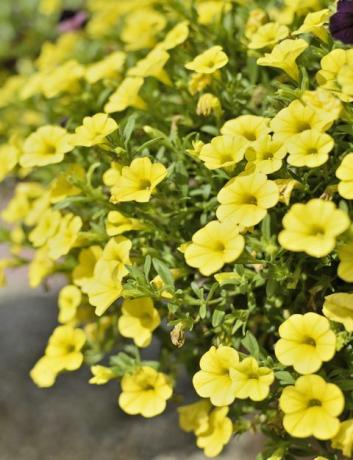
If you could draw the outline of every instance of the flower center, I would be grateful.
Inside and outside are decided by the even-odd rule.
[[[306,121],[298,121],[297,126],[297,132],[299,133],[304,131],[309,130],[311,129],[311,125]]]
[[[313,346],[315,347],[316,345],[316,341],[311,337],[305,337],[303,341],[304,344],[308,345]]]
[[[140,182],[140,188],[141,190],[145,189],[149,189],[151,186],[151,181],[147,179],[142,179]]]
[[[222,241],[219,241],[215,242],[214,246],[214,250],[218,252],[221,252],[225,250],[225,246],[223,242]]]
[[[255,205],[256,207],[257,203],[257,198],[254,196],[249,194],[245,194],[242,199],[242,203],[244,204]]]
[[[243,135],[248,141],[255,141],[257,139],[256,135],[257,134],[251,131],[246,131],[248,132],[244,132]]]
[[[321,401],[317,399],[310,399],[308,403],[308,407],[318,407],[322,405]]]
[[[268,152],[264,152],[262,155],[262,156],[264,160],[271,159],[273,158],[273,152],[267,151]]]
[[[321,226],[317,225],[312,225],[309,233],[311,236],[320,237],[325,235],[325,231]]]
[[[49,143],[45,143],[43,150],[43,153],[46,155],[51,155],[55,154],[56,150],[56,149],[55,145]]]

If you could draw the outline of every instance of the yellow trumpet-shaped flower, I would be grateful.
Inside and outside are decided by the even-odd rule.
[[[275,344],[275,353],[278,360],[283,364],[288,366],[292,365],[296,371],[302,374],[310,374],[319,370],[323,362],[330,361],[334,356],[336,349],[336,336],[330,328],[330,322],[324,317],[315,313],[310,312],[303,315],[297,314],[293,315],[282,324],[279,329],[280,340]]]
[[[112,196],[111,201],[114,203],[129,201],[135,201],[143,203],[149,201],[153,192],[156,187],[167,175],[167,169],[160,163],[152,163],[148,157],[141,158],[135,158],[129,166],[123,167],[120,175],[111,190]]]
[[[88,66],[86,70],[85,77],[88,82],[92,84],[104,79],[114,79],[121,74],[126,58],[126,54],[120,51],[115,52],[110,54],[100,61],[94,63]]]
[[[273,47],[275,44],[288,37],[289,33],[288,27],[275,22],[270,22],[260,26],[257,31],[252,34],[250,42],[247,47],[250,49],[260,49],[264,48]]]
[[[317,111],[313,108],[305,105],[299,100],[295,100],[289,104],[289,106],[281,110],[273,119],[270,124],[271,128],[274,132],[276,140],[285,141],[292,138],[296,135],[307,131],[308,130],[323,132],[331,126],[333,122],[332,117],[328,116],[321,111]]]
[[[58,374],[62,370],[59,362],[54,358],[49,357],[45,355],[39,359],[30,372],[30,376],[33,382],[40,388],[46,388],[50,387],[54,385]]]
[[[264,117],[252,115],[242,115],[234,119],[229,120],[225,123],[221,129],[221,134],[226,135],[241,136],[246,140],[249,146],[270,132],[269,123],[269,119]]]
[[[107,383],[109,381],[115,377],[114,373],[113,372],[110,368],[104,366],[98,365],[96,365],[91,367],[91,371],[93,375],[93,376],[89,381],[90,384],[102,385]]]
[[[349,218],[345,212],[336,208],[335,204],[321,199],[313,199],[306,203],[297,203],[292,206],[283,219],[284,230],[280,232],[278,238],[282,247],[290,251],[299,252],[303,251],[314,257],[323,257],[327,255],[334,249],[336,242],[336,237],[348,229],[350,222]]]
[[[144,83],[144,79],[140,77],[127,77],[120,85],[116,91],[111,95],[107,103],[104,107],[104,111],[107,113],[111,113],[124,111],[127,107],[133,107],[142,110],[146,108],[146,105],[142,98],[139,96],[139,92]]]
[[[165,50],[169,50],[174,48],[180,45],[186,41],[189,35],[189,26],[187,21],[183,21],[179,23],[172,29],[167,33],[163,41],[159,43],[156,47],[161,48]]]
[[[83,292],[85,292],[85,285],[93,278],[95,266],[97,262],[100,258],[102,254],[102,250],[100,246],[91,246],[87,248],[80,251],[78,259],[78,263],[75,267],[72,274],[73,280],[76,285],[82,288]]]
[[[126,266],[131,264],[129,255],[132,246],[132,242],[128,239],[123,236],[116,236],[118,237],[111,238],[104,248],[101,256],[97,262],[95,268],[95,275],[105,271],[106,269],[116,277],[119,279],[121,279],[129,272]]]
[[[59,309],[59,314],[58,319],[60,323],[67,323],[73,320],[76,314],[78,306],[81,304],[82,296],[80,289],[74,285],[68,285],[60,290],[58,301]]]
[[[104,113],[99,113],[91,117],[85,117],[81,126],[77,127],[71,141],[75,146],[81,146],[90,147],[94,145],[103,144],[105,141],[107,136],[112,133],[118,128],[118,124],[114,120]]]
[[[148,366],[142,366],[133,373],[124,375],[121,382],[122,393],[119,398],[119,404],[123,411],[131,415],[141,414],[144,417],[149,418],[160,414],[166,409],[166,402],[172,395],[173,391],[171,382],[168,376]]]
[[[55,235],[60,224],[62,217],[60,212],[52,209],[49,209],[43,213],[38,223],[34,228],[29,235],[29,239],[32,243],[34,247],[40,247],[44,245],[47,241]]]
[[[270,174],[277,171],[281,168],[283,160],[287,153],[287,147],[282,141],[275,140],[269,135],[265,135],[253,143],[252,146],[248,148],[245,156],[248,161],[248,167],[253,168],[256,173]]]
[[[260,401],[265,399],[269,395],[270,386],[274,380],[274,374],[272,370],[266,367],[259,367],[257,361],[252,357],[248,357],[235,365],[234,368],[230,369],[230,375],[235,385],[235,394],[236,398],[243,399],[249,398],[254,401]]]
[[[225,66],[228,62],[228,56],[224,52],[221,46],[213,46],[196,57],[190,62],[185,65],[186,68],[200,74],[211,74],[215,72]]]
[[[122,315],[119,319],[118,326],[120,334],[125,337],[132,338],[138,347],[146,347],[151,343],[152,337],[152,333],[159,325],[161,321],[158,311],[154,307],[152,299],[148,297],[139,298],[130,300],[125,300],[122,305]]]
[[[340,181],[338,185],[338,191],[340,195],[344,198],[351,200],[353,199],[353,153],[348,153],[343,159],[340,165],[336,171],[336,176]]]
[[[325,9],[317,11],[308,14],[305,18],[303,23],[301,27],[292,34],[294,35],[298,35],[306,33],[311,33],[317,37],[321,40],[326,43],[328,42],[328,32],[324,26],[328,21],[331,13],[329,9]]]
[[[61,369],[71,371],[78,369],[81,365],[83,361],[82,349],[85,343],[86,339],[84,332],[80,329],[65,325],[64,326],[60,326],[55,329],[52,335],[49,339],[48,344],[45,351],[45,355],[56,360]]]
[[[342,279],[347,282],[353,282],[353,242],[348,243],[343,245],[338,248],[338,254],[340,261],[338,268],[338,276]]]
[[[199,430],[196,432],[197,438],[197,446],[203,449],[206,456],[212,458],[217,456],[220,454],[224,447],[230,440],[233,433],[233,425],[231,419],[227,415],[229,411],[229,407],[221,407],[213,409],[208,418],[208,427],[203,431]]]
[[[74,245],[77,239],[82,226],[83,225],[82,220],[79,216],[76,216],[70,213],[62,217],[59,227],[56,232],[52,238],[48,242],[49,255],[55,260],[68,253]]]
[[[179,420],[179,424],[182,429],[186,432],[200,432],[204,431],[208,429],[208,425],[209,413],[212,406],[209,400],[200,400],[196,402],[178,408]]]
[[[114,236],[118,235],[134,230],[139,230],[143,228],[143,224],[136,219],[127,217],[118,211],[109,211],[106,222],[106,231],[109,236]]]
[[[231,166],[239,162],[243,159],[247,146],[246,140],[240,136],[222,135],[224,136],[218,136],[212,139],[211,143],[203,145],[200,152],[199,158],[204,162],[206,167],[210,169],[217,169]]]
[[[353,294],[349,293],[335,293],[325,297],[325,301],[323,307],[323,313],[329,320],[337,322],[343,324],[345,328],[348,332],[353,332]]]
[[[203,275],[208,276],[220,270],[226,263],[230,263],[236,260],[242,252],[245,244],[244,237],[239,234],[237,225],[230,223],[221,223],[217,221],[212,221],[193,235],[192,242],[187,248],[185,252],[185,259],[188,265],[192,267],[198,268]]]
[[[239,362],[239,356],[236,350],[227,346],[221,346],[217,348],[213,346],[202,356],[200,362],[200,366],[201,370],[196,373],[193,378],[193,384],[195,389],[199,396],[210,399],[213,405],[218,406],[225,406],[230,404],[235,400],[236,394],[235,392],[236,384],[231,376],[231,370],[236,368],[236,366]]]
[[[301,438],[305,438],[311,436],[321,440],[326,440],[334,438],[337,434],[340,427],[340,423],[337,417],[340,415],[344,407],[344,397],[339,387],[333,384],[327,382],[321,377],[317,375],[306,375],[298,378],[294,386],[289,386],[284,389],[280,398],[280,407],[284,414],[283,424],[286,431],[294,437]]]
[[[288,139],[286,144],[289,154],[287,162],[291,165],[297,167],[306,166],[311,168],[318,167],[327,162],[329,158],[329,154],[334,147],[334,141],[332,137],[325,133],[313,130],[307,130],[289,139]]]
[[[71,137],[63,127],[47,125],[40,127],[37,131],[33,133],[25,140],[23,148],[24,152],[20,159],[20,164],[22,167],[45,166],[49,164],[59,163],[63,160],[66,153],[70,152],[74,147],[70,144]]]
[[[338,432],[332,440],[332,446],[334,449],[338,449],[342,451],[343,455],[347,457],[347,458],[351,458],[353,450],[353,419],[348,419],[341,423]]]
[[[104,270],[95,271],[94,277],[85,284],[85,292],[87,293],[90,304],[95,307],[95,314],[98,316],[102,316],[109,307],[121,296],[122,290],[121,278],[118,277],[106,266]]]
[[[145,58],[138,61],[134,67],[130,68],[128,72],[128,76],[135,77],[140,77],[144,78],[149,77],[154,77],[159,80],[164,84],[171,85],[172,83],[167,73],[164,69],[165,64],[166,64],[170,57],[167,51],[163,49],[159,48],[154,48]]]
[[[239,176],[232,179],[224,186],[218,194],[217,198],[220,204],[217,210],[217,217],[222,222],[230,222],[248,227],[258,224],[266,215],[268,209],[275,206],[279,199],[279,191],[275,182],[268,180],[264,174],[255,173],[245,176]]]
[[[296,63],[297,58],[302,54],[309,45],[305,40],[301,39],[292,40],[290,39],[285,39],[274,47],[271,53],[267,53],[264,57],[260,57],[257,61],[257,64],[261,66],[266,66],[273,67],[281,69],[285,72],[294,80],[298,81],[299,77],[299,71],[298,67]]]

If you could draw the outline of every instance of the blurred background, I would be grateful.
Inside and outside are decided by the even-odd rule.
[[[101,387],[88,384],[89,373],[87,369],[62,375],[54,387],[47,390],[37,389],[28,376],[29,371],[43,352],[49,335],[56,325],[57,309],[56,295],[60,285],[60,280],[53,280],[47,292],[42,288],[35,290],[28,288],[26,270],[18,269],[9,273],[7,287],[0,289],[0,346],[2,358],[0,362],[0,460],[163,460],[201,460],[205,458],[201,452],[195,448],[195,438],[179,430],[175,406],[171,403],[167,412],[161,416],[150,420],[125,415],[118,409],[117,398],[119,389],[116,381]],[[0,83],[27,63],[29,59],[37,56],[43,41],[56,38],[59,17],[38,14],[39,6],[54,4],[61,0],[0,0]],[[220,458],[224,460],[255,460],[259,447],[258,437],[252,436],[235,439]],[[0,189],[0,208],[5,207],[13,184],[3,183]],[[82,7],[82,1],[71,0],[63,3],[70,11]],[[0,260],[7,256],[7,248],[0,244]]]

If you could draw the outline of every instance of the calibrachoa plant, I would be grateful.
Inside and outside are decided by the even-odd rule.
[[[177,405],[181,429],[194,434],[198,445],[208,457],[216,457],[233,437],[248,431],[262,431],[268,440],[258,459],[337,458],[352,456],[353,440],[353,78],[353,1],[315,0],[93,0],[85,2],[41,1],[37,7],[48,37],[38,53],[20,54],[14,64],[4,63],[0,93],[0,179],[14,186],[13,195],[2,212],[1,240],[9,243],[12,256],[0,261],[2,284],[6,284],[4,270],[29,265],[29,284],[34,289],[58,273],[67,280],[58,297],[58,324],[30,374],[38,387],[51,387],[61,373],[90,365],[93,385],[116,381],[119,408],[129,414],[153,417]],[[176,386],[186,369],[193,387],[193,400]]]

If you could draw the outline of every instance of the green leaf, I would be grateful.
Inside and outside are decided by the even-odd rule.
[[[156,271],[161,278],[165,284],[165,285],[174,289],[174,279],[169,269],[166,264],[165,264],[161,261],[159,259],[153,258],[152,263]]]
[[[138,114],[134,114],[129,117],[127,122],[124,128],[123,133],[124,142],[126,147],[128,143],[131,138],[133,132],[135,128],[137,118]]]
[[[219,326],[224,318],[225,314],[225,311],[216,309],[213,313],[212,316],[212,326],[215,327]]]
[[[248,331],[245,336],[242,340],[241,342],[244,347],[251,355],[252,356],[257,359],[259,357],[260,353],[260,349],[257,341],[255,337],[252,333]]]
[[[276,373],[275,371],[275,376],[279,381],[282,385],[287,385],[294,384],[295,380],[293,376],[287,371],[277,371]]]
[[[151,267],[152,260],[150,255],[147,255],[145,259],[144,266],[144,272],[147,282],[149,279],[149,275]]]

